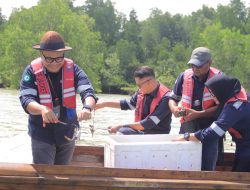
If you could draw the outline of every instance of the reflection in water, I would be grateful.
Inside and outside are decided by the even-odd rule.
[[[23,132],[27,131],[27,124],[28,116],[23,110],[20,104],[18,96],[19,95],[17,90],[10,90],[0,89],[0,142],[5,139],[7,139]],[[109,108],[104,108],[95,112],[94,121],[95,130],[93,138],[90,130],[89,125],[93,125],[93,120],[86,121],[80,122],[81,128],[81,140],[77,143],[81,144],[96,145],[101,145],[105,142],[105,137],[109,135],[107,128],[109,125],[124,124],[133,122],[134,115],[133,111],[122,111],[117,109]],[[121,95],[112,95],[98,94],[99,101],[119,101],[120,99],[129,98],[129,96]],[[171,133],[173,134],[177,134],[179,129],[179,119],[173,118]],[[231,147],[231,137],[227,134],[226,149],[228,151],[234,151],[235,146]],[[79,95],[77,101],[77,107],[79,111],[82,107],[81,106]]]

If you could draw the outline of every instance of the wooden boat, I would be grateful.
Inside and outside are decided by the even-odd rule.
[[[104,147],[86,146],[77,146],[75,152],[74,157],[70,166],[54,166],[44,165],[20,164],[0,163],[0,189],[9,190],[33,190],[42,189],[65,190],[73,189],[76,190],[96,190],[100,189],[105,190],[142,190],[185,189],[250,189],[250,173],[224,171],[229,170],[229,166],[232,162],[233,154],[225,154],[225,163],[217,167],[217,171],[213,172],[195,171],[181,171],[159,170],[135,169],[107,168],[104,167]]]

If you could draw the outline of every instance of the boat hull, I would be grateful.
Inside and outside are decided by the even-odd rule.
[[[92,190],[102,189],[113,190],[128,189],[130,190],[141,189],[145,190],[150,189],[229,189],[250,189],[250,173],[244,173],[222,172],[178,171],[156,170],[134,169],[124,169],[114,168],[92,167],[66,166],[31,165],[33,164],[2,164],[0,168],[0,189],[7,189],[34,190],[41,189],[66,190],[70,189],[79,190],[77,189]]]
[[[9,190],[13,190],[17,189],[22,190],[49,189],[58,190],[67,190],[71,189],[78,190],[96,190],[100,189],[105,190],[141,190],[182,189],[250,189],[250,173],[222,171],[209,172],[199,171],[182,171],[160,170],[136,169],[108,168],[103,167],[104,151],[103,147],[85,146],[77,146],[75,152],[71,165],[67,166],[59,166],[24,164],[0,163],[0,189]],[[218,166],[217,169],[230,169],[226,164],[230,164],[233,158],[233,154],[225,154],[226,161],[224,165]]]

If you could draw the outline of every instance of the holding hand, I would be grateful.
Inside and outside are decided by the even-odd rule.
[[[91,111],[88,109],[82,109],[78,114],[78,121],[87,120],[91,119]]]
[[[175,117],[182,117],[187,115],[187,111],[186,108],[175,106],[173,110],[173,112],[172,112]]]
[[[186,108],[186,116],[184,116],[184,120],[186,121],[190,121],[198,118],[199,116],[199,111],[198,111],[191,109]]]
[[[43,106],[43,110],[42,108],[41,113],[43,121],[43,127],[47,126],[46,125],[46,123],[55,123],[59,122],[59,121],[55,114],[51,109],[46,106]]]

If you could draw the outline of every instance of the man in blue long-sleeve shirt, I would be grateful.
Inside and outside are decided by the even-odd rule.
[[[83,70],[78,67],[73,61],[64,57],[64,51],[72,48],[65,45],[63,39],[58,32],[50,31],[45,33],[41,40],[40,44],[33,46],[34,49],[40,50],[40,57],[32,61],[32,63],[24,70],[20,86],[20,100],[24,109],[29,115],[28,132],[31,137],[33,160],[34,164],[69,164],[72,157],[75,145],[75,133],[79,125],[79,121],[83,120],[87,120],[91,118],[91,112],[95,105],[97,99],[91,84]],[[76,115],[76,91],[80,94],[83,105],[83,109]]]
[[[205,86],[205,82],[211,78],[216,75],[221,74],[219,70],[211,66],[212,62],[212,57],[211,53],[209,49],[205,47],[198,47],[193,50],[188,64],[190,68],[181,73],[178,77],[176,81],[172,92],[170,98],[169,102],[169,106],[172,112],[176,117],[180,117],[181,126],[179,133],[182,134],[186,132],[192,132],[209,127],[216,118],[217,107],[218,107]],[[202,150],[202,170],[214,170],[216,163],[218,151],[218,142],[215,140],[211,142],[203,143]],[[223,142],[221,138],[220,143],[220,155],[223,148]]]

